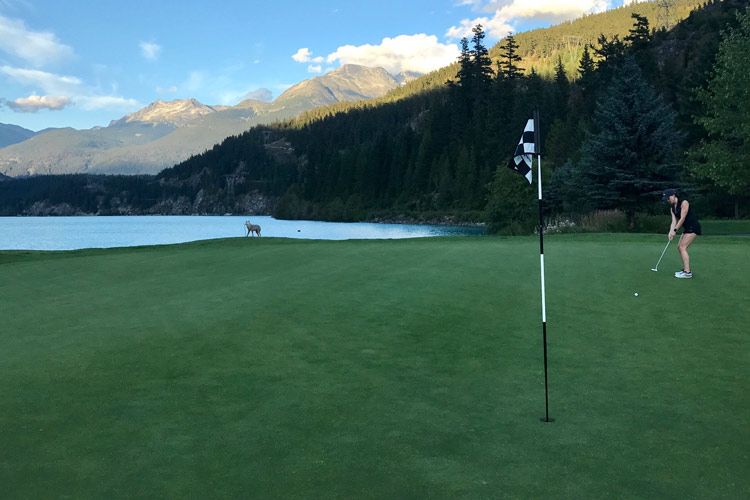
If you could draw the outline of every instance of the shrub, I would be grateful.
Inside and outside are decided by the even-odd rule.
[[[577,223],[569,218],[564,218],[552,218],[549,220],[544,228],[544,234],[551,234],[576,233],[582,232],[583,229],[579,223]]]
[[[584,231],[591,232],[628,232],[628,223],[626,214],[618,210],[600,210],[582,217],[580,224]]]
[[[634,232],[645,233],[664,233],[666,234],[669,228],[670,220],[669,215],[640,215],[636,217]]]

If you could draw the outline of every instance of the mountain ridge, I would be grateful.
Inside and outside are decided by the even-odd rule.
[[[63,174],[68,173],[137,174],[153,174],[213,147],[227,137],[240,134],[253,126],[291,118],[305,111],[339,102],[377,98],[399,86],[408,76],[393,77],[383,69],[348,64],[326,74],[306,80],[288,89],[271,102],[247,99],[234,106],[216,106],[203,104],[192,98],[166,102],[158,100],[131,114],[110,122],[108,126],[82,130],[67,128],[48,131],[0,149],[0,172],[12,176]]]
[[[0,149],[14,144],[22,142],[39,133],[28,129],[26,129],[17,125],[0,123]]]

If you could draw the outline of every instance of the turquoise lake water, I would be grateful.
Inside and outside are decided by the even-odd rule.
[[[78,216],[74,217],[0,217],[0,250],[69,250],[85,248],[104,248],[181,243],[200,240],[246,236],[245,220],[261,225],[261,236],[295,238],[339,240],[352,239],[394,239],[454,235],[482,235],[484,229],[480,227],[366,223],[333,223],[329,222],[276,220],[268,216]]]

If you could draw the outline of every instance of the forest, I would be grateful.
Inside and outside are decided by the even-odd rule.
[[[677,187],[687,194],[700,217],[745,217],[750,215],[750,169],[748,161],[748,50],[750,46],[750,16],[747,1],[712,1],[690,12],[671,29],[651,27],[653,2],[616,10],[617,17],[627,14],[629,27],[622,35],[603,28],[598,36],[582,35],[575,39],[575,50],[563,50],[571,40],[551,29],[510,36],[488,50],[482,26],[475,26],[472,38],[462,40],[459,61],[376,100],[344,103],[308,112],[295,119],[249,130],[154,176],[44,176],[0,180],[0,215],[139,214],[271,214],[278,218],[340,221],[403,220],[485,223],[489,232],[526,233],[535,230],[536,190],[507,167],[527,119],[535,109],[540,113],[542,170],[547,224],[563,220],[580,221],[601,213],[618,214],[628,230],[648,230],[643,221],[666,212],[658,195],[665,187]],[[611,11],[582,21],[606,20]]]

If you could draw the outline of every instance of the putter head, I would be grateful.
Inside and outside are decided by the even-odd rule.
[[[655,268],[652,268],[651,271],[657,272],[659,271]]]

